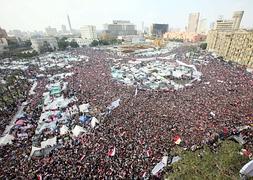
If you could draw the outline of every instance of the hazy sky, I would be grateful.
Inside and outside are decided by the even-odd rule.
[[[187,25],[188,15],[191,12],[200,12],[201,18],[207,18],[208,22],[209,23],[217,19],[218,15],[223,15],[224,18],[228,19],[232,17],[233,11],[238,10],[243,10],[245,11],[241,26],[248,27],[253,27],[253,0],[0,0],[1,9],[0,12],[0,27],[4,28],[7,30],[15,29],[26,30],[43,30],[49,25],[58,29],[64,24],[68,27],[66,15],[69,14],[71,20],[72,28],[78,29],[83,25],[96,25],[98,29],[102,29],[104,23],[109,23],[115,19],[129,20],[136,24],[138,29],[140,29],[142,21],[144,22],[144,26],[148,26],[152,23],[168,23],[170,27],[176,27],[183,28]]]

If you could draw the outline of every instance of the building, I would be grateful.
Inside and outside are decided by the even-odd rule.
[[[65,25],[62,25],[61,27],[63,35],[64,34],[68,33],[67,32],[67,29]]]
[[[5,29],[2,29],[0,26],[0,38],[7,38],[8,36]]]
[[[202,34],[200,34],[192,32],[169,32],[165,33],[163,37],[165,38],[163,39],[170,40],[180,41],[187,42],[192,42],[192,43],[204,41],[206,39],[206,35]]]
[[[82,38],[68,38],[67,41],[70,42],[74,40],[75,41],[76,41],[79,46],[79,47],[88,46],[90,43],[90,41]]]
[[[5,53],[3,52],[7,51],[8,43],[6,39],[7,38],[0,38],[0,54]]]
[[[87,25],[80,28],[80,30],[82,39],[84,39],[92,41],[97,39],[96,27],[91,25]]]
[[[35,37],[31,38],[32,47],[31,45],[31,47],[38,52],[42,52],[41,51],[43,48],[45,44],[46,43],[50,44],[49,45],[53,50],[58,49],[58,44],[56,38],[48,36],[43,36],[45,37]]]
[[[231,31],[233,30],[234,22],[233,20],[217,20],[215,24],[214,30],[221,31]]]
[[[131,43],[135,44],[144,43],[145,41],[145,37],[144,39],[143,35],[129,35],[125,36],[118,36],[119,41],[120,40],[123,40],[125,44],[126,43]]]
[[[202,34],[207,34],[207,19],[201,19],[199,22],[197,33]]]
[[[233,24],[233,28],[234,30],[238,30],[240,27],[241,22],[244,12],[245,11],[235,11],[233,15],[233,19],[234,23]]]
[[[190,32],[195,32],[196,34],[198,27],[200,13],[190,13],[189,16],[188,20],[188,24],[187,31]]]
[[[152,24],[150,30],[150,35],[156,37],[161,37],[165,34],[164,33],[168,32],[168,24]]]
[[[220,19],[216,21],[215,25],[214,30],[221,31],[231,31],[238,30],[240,27],[241,22],[244,12],[245,11],[235,11],[233,15],[233,18],[229,20],[223,20],[221,17]]]
[[[240,30],[236,31],[223,31],[213,30],[208,32],[207,41],[207,49],[210,51],[214,52],[220,56],[223,56],[225,60],[230,60],[249,67],[253,67],[253,31]]]
[[[116,38],[119,36],[133,35],[137,35],[137,33],[136,26],[129,21],[119,20],[115,20],[114,19],[113,24],[104,24],[104,32],[109,35]]]
[[[51,28],[50,26],[46,28],[45,27],[46,34],[49,36],[57,36],[57,29],[55,28]]]

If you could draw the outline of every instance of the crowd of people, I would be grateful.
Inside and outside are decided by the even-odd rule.
[[[177,90],[170,88],[166,90],[147,90],[133,86],[129,86],[117,81],[111,77],[110,67],[114,60],[122,58],[113,52],[89,48],[82,48],[73,50],[72,54],[81,54],[89,57],[89,61],[73,63],[73,68],[58,70],[50,69],[47,73],[54,74],[61,72],[71,72],[75,74],[64,79],[68,84],[68,93],[74,93],[77,99],[76,104],[89,103],[92,109],[89,115],[96,116],[101,122],[94,128],[83,126],[88,131],[75,138],[70,132],[62,137],[58,132],[54,132],[58,139],[62,139],[61,146],[58,146],[43,157],[30,157],[34,134],[42,109],[43,94],[48,83],[47,77],[37,79],[38,84],[33,95],[28,96],[24,111],[32,126],[27,131],[29,136],[23,140],[16,139],[10,144],[0,147],[0,179],[31,179],[35,178],[52,179],[145,179],[159,179],[163,178],[164,171],[154,175],[151,172],[155,165],[161,161],[164,156],[172,156],[170,152],[173,147],[178,145],[191,150],[201,147],[206,144],[213,147],[218,139],[240,134],[238,127],[247,126],[248,128],[241,131],[245,138],[244,149],[253,152],[253,133],[252,129],[253,117],[253,81],[252,74],[246,72],[245,68],[219,60],[206,52],[199,52],[189,57],[185,55],[187,48],[180,47],[173,51],[177,53],[175,58],[186,63],[195,63],[197,68],[202,74],[201,81],[197,81],[190,86]],[[120,105],[109,113],[105,113],[108,105],[120,98]],[[201,55],[206,63],[193,62],[192,58],[196,59]],[[78,123],[80,113],[72,117],[71,121]],[[30,71],[36,74],[39,70],[35,68]],[[132,61],[135,57],[130,57]],[[5,126],[4,122],[1,126]]]

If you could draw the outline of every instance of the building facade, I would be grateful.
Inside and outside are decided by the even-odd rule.
[[[104,29],[105,33],[111,36],[116,38],[116,37],[120,36],[133,35],[137,35],[137,33],[136,26],[129,21],[118,20],[114,20],[112,24],[104,24]]]
[[[221,31],[235,31],[239,29],[240,27],[241,22],[244,12],[245,11],[235,11],[233,14],[233,15],[232,19],[228,20],[226,20],[220,19],[216,21],[215,25],[214,30]]]
[[[8,50],[6,48],[8,47],[8,43],[6,39],[7,38],[0,38],[0,54],[4,53],[4,52]]]
[[[7,38],[8,36],[5,29],[2,29],[0,26],[0,38]]]
[[[207,34],[207,19],[201,19],[199,22],[197,33],[202,34]]]
[[[167,31],[168,33],[168,24],[152,24],[150,28],[150,32],[151,36],[158,37],[162,37]]]
[[[214,30],[221,31],[231,31],[233,30],[234,22],[233,20],[217,20],[215,24]]]
[[[190,32],[169,32],[165,33],[163,37],[165,38],[163,39],[170,40],[180,40],[184,42],[193,42],[191,43],[200,42],[206,40],[206,35]]]
[[[45,43],[48,43],[49,45],[53,50],[58,49],[58,44],[56,38],[47,36],[48,37],[37,37],[31,38],[32,47],[31,45],[31,47],[38,52],[42,52],[41,51],[43,48]]]
[[[45,27],[46,34],[49,36],[57,36],[57,29],[55,28],[51,28],[50,26],[46,28]]]
[[[68,38],[67,41],[70,42],[74,40],[75,41],[76,41],[79,46],[79,47],[88,46],[91,42],[92,41],[81,38]]]
[[[190,32],[195,32],[196,34],[198,27],[200,13],[190,13],[189,16],[188,20],[188,24],[187,31]]]
[[[240,30],[238,31],[223,31],[211,30],[213,31],[209,31],[207,38],[207,48],[208,50],[216,53],[220,56],[223,56],[226,60],[230,60],[249,67],[253,67],[253,31]]]
[[[93,41],[91,40],[96,40],[97,38],[96,27],[91,25],[87,25],[80,28],[80,30],[82,39],[90,40]]]
[[[234,30],[238,30],[240,27],[241,22],[244,12],[245,11],[235,11],[233,15],[233,20],[234,24],[233,22],[233,28]]]

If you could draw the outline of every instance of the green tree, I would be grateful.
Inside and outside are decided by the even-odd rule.
[[[57,43],[58,42],[59,51],[60,50],[67,50],[65,49],[69,46],[69,42],[68,42],[66,37],[61,37],[63,38],[58,39]]]
[[[42,52],[53,52],[53,50],[49,43],[46,41],[44,41],[43,44],[41,51]]]
[[[98,46],[99,45],[99,41],[97,40],[93,40],[90,45],[92,47]]]
[[[79,46],[75,40],[74,39],[68,44],[73,48],[78,48]]]
[[[201,43],[200,46],[201,49],[205,50],[207,47],[207,43]]]

